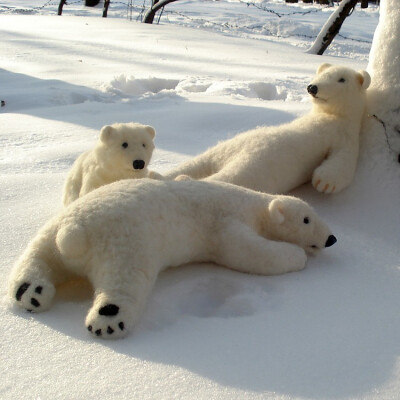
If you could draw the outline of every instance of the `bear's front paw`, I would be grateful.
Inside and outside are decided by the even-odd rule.
[[[41,280],[35,281],[28,281],[16,283],[13,286],[13,294],[17,304],[21,307],[25,309],[30,312],[41,312],[47,310],[51,306],[53,298],[55,293],[55,289],[54,285],[47,281]]]
[[[148,176],[146,176],[150,179],[159,180],[165,180],[164,176],[154,171],[149,171]]]
[[[300,247],[296,245],[290,245],[286,250],[283,256],[282,265],[282,273],[295,272],[304,269],[307,261],[307,256],[304,250]]]
[[[333,193],[339,191],[339,184],[335,178],[322,169],[318,168],[314,172],[312,180],[312,184],[316,190],[322,193],[332,194]]]
[[[178,176],[173,180],[178,181],[189,181],[193,180],[190,176],[183,174],[182,174]]]
[[[115,339],[124,337],[128,333],[125,321],[125,316],[118,305],[114,304],[106,304],[99,307],[92,307],[86,318],[86,327],[91,334],[97,337],[107,339]]]

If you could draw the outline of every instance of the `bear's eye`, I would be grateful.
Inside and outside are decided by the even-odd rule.
[[[122,143],[122,146],[125,150],[128,146],[128,143],[127,142],[123,142],[125,143]]]
[[[345,78],[341,78],[337,81],[340,83],[342,83],[346,82]]]
[[[146,148],[146,144],[144,143],[142,143],[142,145],[145,149]]]
[[[303,221],[305,225],[306,224],[309,224],[310,220],[309,217],[305,217]]]

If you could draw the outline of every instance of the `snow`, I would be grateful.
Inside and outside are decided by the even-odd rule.
[[[167,7],[159,25],[147,25],[127,19],[126,4],[111,3],[108,19],[101,18],[101,7],[86,10],[80,2],[64,6],[64,16],[56,17],[57,4],[30,11],[38,2],[17,0],[0,3],[0,98],[6,105],[0,108],[0,236],[1,306],[0,399],[38,399],[280,399],[397,399],[400,391],[399,319],[400,290],[399,211],[399,169],[375,120],[367,119],[359,166],[354,183],[345,192],[332,196],[321,195],[307,185],[294,193],[310,202],[330,225],[339,243],[310,259],[304,271],[272,278],[241,274],[211,265],[191,265],[166,271],[160,277],[141,323],[127,339],[113,342],[96,341],[87,334],[83,322],[90,303],[91,291],[86,282],[73,282],[60,288],[54,307],[44,314],[29,314],[10,306],[7,296],[7,279],[12,265],[36,230],[61,208],[61,189],[68,170],[79,153],[92,147],[102,126],[114,122],[136,121],[153,125],[157,129],[156,146],[151,168],[161,173],[225,138],[258,125],[284,123],[310,110],[310,102],[305,89],[321,62],[339,63],[365,70],[373,34],[379,18],[377,7],[356,11],[345,23],[340,34],[360,41],[339,37],[322,57],[305,54],[333,9],[316,6],[286,5],[277,0],[253,4],[290,15],[280,17],[238,2],[179,1]],[[305,10],[313,11],[307,14],[291,14]]]

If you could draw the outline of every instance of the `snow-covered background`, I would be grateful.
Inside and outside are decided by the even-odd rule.
[[[343,26],[341,34],[323,57],[305,54],[333,9],[318,6],[288,5],[276,0],[253,3],[182,0],[167,6],[158,26],[139,23],[141,2],[133,11],[131,21],[127,3],[111,2],[108,19],[101,18],[102,8],[86,9],[80,1],[64,6],[63,17],[56,16],[58,1],[0,0],[0,98],[6,105],[0,108],[0,240],[1,302],[0,399],[280,399],[398,399],[400,395],[400,268],[399,167],[375,121],[377,136],[364,139],[358,173],[350,189],[333,196],[320,195],[307,185],[294,193],[310,202],[329,223],[339,242],[310,260],[305,271],[276,277],[249,276],[210,265],[193,265],[166,271],[160,277],[141,324],[128,338],[115,342],[95,341],[86,331],[83,322],[90,303],[91,289],[84,281],[61,287],[53,309],[41,315],[27,314],[10,306],[6,294],[7,280],[12,264],[39,227],[61,208],[61,189],[68,169],[81,152],[92,147],[103,124],[136,121],[153,125],[157,132],[152,168],[161,173],[225,138],[261,124],[280,124],[307,112],[311,105],[305,89],[321,62],[338,63],[365,70],[380,9],[374,6],[362,11],[359,7]]]

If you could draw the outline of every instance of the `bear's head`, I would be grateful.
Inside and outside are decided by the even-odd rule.
[[[133,123],[120,123],[104,126],[101,131],[99,143],[96,148],[96,154],[99,162],[108,169],[112,169],[115,174],[122,173],[132,173],[132,177],[146,171],[152,155],[155,146],[153,140],[155,136],[155,131],[153,127],[131,122]]]
[[[284,241],[295,244],[303,248],[307,252],[311,254],[315,254],[323,248],[332,246],[337,240],[328,227],[308,204],[300,199],[290,196],[278,196],[270,202],[268,206],[269,226],[270,237],[275,240]]]
[[[330,64],[324,63],[317,70],[317,74],[307,88],[308,93],[311,95],[315,110],[337,115],[350,114],[362,114],[365,106],[365,100],[366,90],[369,86],[371,82],[371,78],[367,71],[356,71],[350,68],[339,66],[334,66]]]

